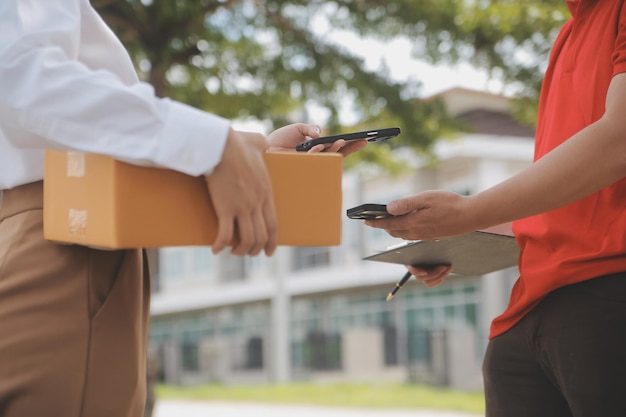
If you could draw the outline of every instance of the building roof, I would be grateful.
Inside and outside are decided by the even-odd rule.
[[[457,87],[446,90],[432,97],[442,99],[449,113],[468,123],[471,133],[534,138],[535,130],[533,126],[522,124],[513,117],[510,106],[511,98],[503,95]]]
[[[522,124],[516,120],[513,116],[507,113],[480,109],[474,109],[458,115],[457,117],[467,123],[470,127],[472,133],[508,136],[533,138],[535,133],[534,127]]]

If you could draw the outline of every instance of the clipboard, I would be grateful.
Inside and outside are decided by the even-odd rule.
[[[405,265],[453,265],[452,273],[467,276],[478,276],[517,265],[519,256],[519,248],[514,237],[510,234],[495,233],[488,231],[475,231],[470,233],[450,238],[432,241],[406,241],[398,245],[394,245],[381,252],[362,258],[366,260],[393,263]]]

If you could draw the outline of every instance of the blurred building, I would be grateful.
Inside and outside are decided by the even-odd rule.
[[[365,256],[399,241],[379,231],[368,228],[359,221],[344,218],[342,245],[337,247],[280,247],[274,257],[239,258],[224,254],[213,256],[207,247],[166,248],[159,251],[158,285],[152,303],[151,346],[160,361],[160,378],[169,384],[189,384],[209,382],[252,383],[297,381],[413,381],[465,389],[480,389],[482,385],[480,369],[491,319],[505,308],[511,287],[517,276],[515,268],[475,277],[450,276],[441,286],[429,289],[414,281],[408,282],[393,300],[386,302],[385,296],[405,271],[403,266],[360,260]],[[406,159],[413,166],[404,176],[394,177],[346,173],[343,182],[343,203],[345,209],[366,202],[381,203],[429,189],[444,189],[466,194],[473,194],[502,181],[530,164],[533,153],[533,130],[516,123],[510,115],[506,97],[462,89],[453,89],[440,94],[450,111],[473,126],[472,132],[438,143],[435,149],[440,161],[436,166],[426,165],[400,149],[397,157]]]

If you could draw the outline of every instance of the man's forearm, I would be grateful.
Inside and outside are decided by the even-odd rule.
[[[508,180],[470,198],[470,206],[482,228],[534,215],[561,207],[586,197],[626,177],[626,129],[623,121],[614,119],[608,112],[605,117],[580,132],[523,171]]]

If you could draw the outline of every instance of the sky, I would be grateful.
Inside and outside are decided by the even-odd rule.
[[[415,59],[410,56],[412,45],[410,40],[406,38],[399,38],[389,42],[382,42],[374,40],[360,38],[353,33],[345,32],[341,33],[337,32],[335,37],[340,44],[350,46],[350,51],[364,58],[366,68],[372,70],[380,67],[380,63],[384,60],[390,68],[392,78],[398,80],[416,79],[423,82],[422,91],[422,96],[426,97],[437,93],[449,88],[458,86],[488,91],[497,92],[501,89],[501,84],[488,78],[487,74],[474,68],[468,64],[462,64],[455,66],[439,65],[435,66]]]

